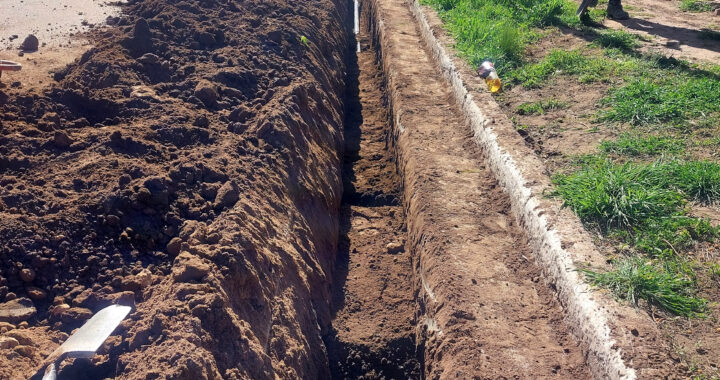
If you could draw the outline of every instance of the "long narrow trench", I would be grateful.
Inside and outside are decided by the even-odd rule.
[[[414,300],[411,257],[405,246],[406,229],[401,199],[400,181],[396,169],[389,121],[383,91],[384,86],[382,73],[377,65],[375,51],[368,34],[364,18],[357,37],[360,49],[352,63],[348,75],[349,92],[345,130],[345,152],[343,174],[344,193],[340,216],[340,240],[334,278],[332,306],[333,314],[333,333],[325,337],[332,375],[336,379],[376,378],[395,379],[422,379],[421,353],[415,346]]]
[[[359,39],[361,49],[349,74],[350,94],[345,130],[344,202],[341,211],[341,235],[334,277],[332,307],[332,331],[324,337],[332,374],[335,379],[514,378],[590,379],[582,350],[563,321],[563,311],[551,286],[545,284],[540,268],[535,264],[525,234],[510,212],[510,199],[494,178],[454,102],[452,94],[426,50],[405,0],[366,0],[362,2]],[[397,126],[391,124],[390,109],[403,123]]]

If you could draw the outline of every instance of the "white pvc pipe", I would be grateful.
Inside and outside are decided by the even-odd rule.
[[[354,0],[354,32],[356,36],[359,34],[359,0]],[[361,50],[359,41],[357,41],[357,47],[356,51],[358,54]]]

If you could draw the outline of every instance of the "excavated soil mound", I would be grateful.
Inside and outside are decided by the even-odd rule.
[[[338,232],[337,210],[340,202],[344,74],[348,42],[347,1],[143,0],[125,5],[123,16],[107,20],[112,27],[94,36],[94,47],[77,62],[54,75],[58,83],[39,96],[0,85],[0,334],[0,379],[26,378],[37,370],[46,356],[90,315],[111,302],[135,303],[136,309],[91,363],[79,360],[66,363],[59,378],[200,379],[328,378],[330,372],[321,337],[330,324],[329,288]],[[37,311],[9,321],[2,312],[19,304]]]

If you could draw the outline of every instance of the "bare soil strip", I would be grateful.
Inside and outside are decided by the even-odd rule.
[[[383,68],[387,78],[399,165],[403,178],[409,242],[413,255],[416,289],[420,289],[417,313],[419,332],[425,339],[425,373],[428,378],[510,377],[537,378],[549,377],[570,378],[590,378],[582,352],[562,321],[563,313],[550,288],[542,281],[540,271],[530,258],[531,252],[523,232],[510,213],[510,201],[484,163],[482,153],[474,143],[456,107],[451,93],[422,44],[421,38],[406,2],[395,0],[365,1],[363,12],[370,17],[374,39],[380,43]]]

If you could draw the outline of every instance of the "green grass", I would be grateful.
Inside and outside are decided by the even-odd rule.
[[[685,201],[681,194],[659,185],[663,174],[653,165],[640,165],[631,163],[615,164],[608,160],[598,160],[571,174],[555,176],[554,181],[557,186],[554,194],[562,198],[567,206],[573,209],[583,222],[595,224],[605,231],[616,229],[629,229],[661,218],[679,215]]]
[[[697,242],[714,241],[720,236],[720,227],[713,227],[707,220],[689,216],[687,204],[691,201],[715,204],[720,198],[720,164],[702,161],[659,160],[649,164],[628,162],[616,163],[606,158],[589,156],[582,159],[580,169],[569,174],[557,175],[552,178],[557,187],[553,195],[560,197],[586,224],[599,227],[603,234],[626,243],[636,255],[643,255],[660,261],[652,265],[636,260],[631,263],[620,263],[615,270],[605,273],[587,272],[595,284],[608,287],[621,296],[635,302],[640,298],[676,314],[688,316],[700,314],[705,302],[688,295],[692,288],[693,271],[683,261],[686,257],[685,253],[694,247]]]
[[[683,207],[687,201],[692,201],[713,204],[720,200],[720,164],[704,161],[659,160],[650,164],[643,164],[630,162],[619,164],[607,159],[599,158],[589,161],[579,170],[569,174],[559,174],[554,177],[554,182],[557,186],[554,195],[561,197],[567,206],[573,209],[583,221],[596,224],[606,231],[612,229],[635,229],[655,223],[664,218],[674,218],[684,216]]]
[[[458,51],[476,67],[486,60],[492,61],[501,76],[509,70],[523,65],[523,54],[527,45],[538,38],[537,28],[553,25],[579,25],[579,21],[574,14],[574,3],[566,0],[503,0],[499,1],[483,0],[423,0],[422,2],[435,8],[448,29],[454,37]]]
[[[519,105],[517,110],[520,115],[540,115],[544,114],[549,111],[562,109],[567,108],[568,105],[555,99],[550,99],[536,102],[526,103]]]
[[[636,35],[620,30],[614,30],[601,33],[593,42],[593,45],[606,48],[618,49],[624,51],[632,51],[640,46],[639,39]]]
[[[720,197],[720,165],[714,162],[702,161],[691,161],[686,163],[674,162],[666,165],[667,175],[664,185],[671,186],[683,192],[687,198],[697,202],[708,204],[716,204]]]
[[[529,88],[539,87],[545,84],[550,77],[561,75],[576,75],[581,83],[589,83],[608,80],[611,74],[615,71],[615,67],[611,61],[603,57],[586,56],[582,51],[576,50],[569,51],[557,49],[552,51],[542,60],[536,63],[526,65],[514,71],[510,74],[510,79],[514,82]]]
[[[653,305],[658,306],[675,314],[688,317],[702,316],[707,307],[707,301],[695,296],[693,280],[675,273],[669,273],[663,268],[647,260],[638,257],[621,260],[613,271],[602,273],[586,271],[587,276],[594,284],[608,288],[616,294],[636,304],[642,299]]]
[[[608,109],[600,113],[600,120],[614,122],[625,122],[635,125],[649,125],[666,123],[675,126],[686,126],[690,120],[703,118],[713,114],[720,113],[720,82],[717,78],[697,77],[681,73],[670,73],[661,78],[648,76],[631,79],[627,85],[611,90],[609,94],[602,102]]]
[[[671,137],[646,136],[638,135],[631,135],[626,133],[622,135],[615,141],[603,141],[600,145],[600,150],[604,152],[620,155],[635,156],[653,156],[663,154],[676,154],[682,152],[686,146],[683,140]]]
[[[708,12],[713,10],[712,3],[708,1],[696,0],[682,0],[680,7],[682,11],[698,13],[701,12]]]

